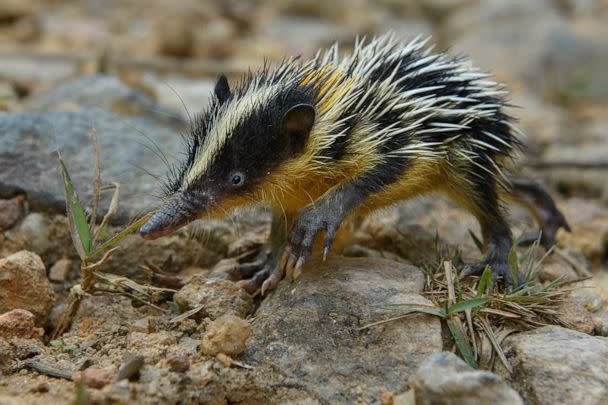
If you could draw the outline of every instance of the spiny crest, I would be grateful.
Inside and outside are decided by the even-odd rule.
[[[286,59],[272,70],[267,62],[260,71],[248,74],[231,90],[224,76],[219,78],[209,109],[198,118],[188,141],[187,156],[176,177],[187,182],[206,169],[236,128],[267,109],[270,103],[289,97],[290,93],[302,91],[312,96],[317,114],[312,135],[299,167],[306,167],[310,171],[319,171],[324,164],[365,159],[387,159],[391,157],[430,159],[449,158],[450,152],[502,177],[501,163],[497,163],[498,157],[509,156],[520,146],[519,134],[503,111],[505,92],[501,85],[488,79],[490,75],[472,66],[468,59],[433,51],[433,47],[427,45],[430,38],[418,37],[407,43],[398,42],[392,33],[371,39],[358,38],[351,54],[340,56],[337,43],[326,51],[319,51],[313,59],[303,63],[297,58]]]
[[[336,47],[317,57],[323,64],[332,64],[352,75],[354,79],[351,93],[358,93],[357,102],[352,108],[360,119],[376,123],[373,129],[356,132],[350,135],[358,145],[354,150],[377,150],[388,145],[402,145],[385,151],[385,156],[404,155],[421,159],[434,159],[447,156],[451,150],[460,148],[471,149],[466,155],[473,163],[502,177],[501,164],[496,162],[497,156],[510,156],[521,147],[520,134],[510,122],[511,118],[502,112],[505,93],[503,86],[487,79],[490,75],[473,67],[468,59],[461,57],[452,57],[444,53],[431,53],[432,47],[425,46],[429,39],[417,38],[407,44],[401,44],[391,35],[384,35],[366,44],[364,39],[357,41],[353,55],[339,59]],[[458,147],[453,145],[460,140]]]

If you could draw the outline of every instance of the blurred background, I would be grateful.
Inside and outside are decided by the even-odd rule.
[[[357,35],[373,36],[391,30],[401,39],[432,35],[438,49],[470,55],[477,65],[495,73],[497,79],[509,85],[514,114],[529,140],[528,154],[522,159],[525,174],[546,184],[553,192],[574,229],[567,242],[593,263],[605,266],[608,254],[608,0],[317,0],[227,1],[105,0],[62,1],[56,0],[0,0],[0,111],[14,113],[4,120],[2,150],[11,158],[37,162],[37,167],[6,165],[0,159],[0,192],[6,199],[17,188],[26,189],[31,206],[55,206],[60,212],[63,204],[60,183],[40,175],[44,168],[55,170],[56,160],[47,159],[55,141],[67,150],[67,160],[78,177],[90,168],[90,127],[95,126],[100,135],[102,164],[108,180],[116,179],[126,186],[123,204],[130,215],[143,209],[143,196],[155,192],[157,185],[132,167],[143,167],[158,174],[166,168],[157,154],[137,145],[150,138],[170,158],[180,153],[175,133],[187,130],[188,118],[205,107],[217,75],[224,71],[232,81],[251,68],[255,70],[267,59],[278,62],[286,55],[312,56],[318,48],[340,41],[342,50],[348,50]],[[54,141],[41,146],[46,138],[31,141],[32,130],[53,133]],[[79,184],[87,184],[87,174],[83,174]]]
[[[495,72],[498,78],[510,85],[515,103],[528,110],[521,114],[536,144],[541,147],[561,139],[560,135],[572,129],[581,137],[581,126],[571,121],[563,126],[564,112],[573,112],[575,119],[585,115],[586,120],[603,114],[590,108],[591,104],[598,106],[608,98],[608,0],[333,0],[216,1],[194,0],[165,1],[109,0],[61,1],[57,0],[0,0],[0,90],[4,109],[18,109],[26,99],[57,83],[81,74],[103,71],[117,76],[180,109],[158,82],[160,78],[172,84],[195,111],[206,100],[190,100],[188,93],[222,71],[233,76],[261,65],[264,59],[279,60],[286,55],[312,56],[317,49],[338,40],[346,50],[358,35],[375,35],[391,30],[402,39],[432,35],[439,48],[468,54],[483,68]],[[543,116],[542,125],[527,115]]]

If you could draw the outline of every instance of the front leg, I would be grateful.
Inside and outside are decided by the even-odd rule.
[[[299,213],[287,236],[287,245],[282,260],[282,265],[288,278],[294,279],[298,277],[301,272],[301,267],[312,254],[313,246],[316,238],[321,232],[325,232],[323,243],[323,254],[324,260],[332,245],[336,233],[347,216],[358,206],[362,203],[369,194],[362,186],[360,181],[345,183],[331,190],[318,200],[302,209]]]

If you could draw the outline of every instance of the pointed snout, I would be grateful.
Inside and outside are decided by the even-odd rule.
[[[140,229],[140,235],[145,239],[152,240],[172,233],[196,219],[200,216],[201,208],[201,203],[197,201],[192,201],[192,197],[181,191],[178,191],[161,206],[155,213]]]

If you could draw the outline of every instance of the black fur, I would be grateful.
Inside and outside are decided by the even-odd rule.
[[[225,75],[221,74],[218,78],[217,82],[215,86],[214,91],[219,103],[222,104],[226,102],[230,98],[231,94],[228,81]]]
[[[219,198],[228,196],[236,190],[230,182],[231,175],[237,171],[245,176],[244,185],[238,188],[239,193],[249,190],[261,182],[265,176],[282,162],[300,153],[305,145],[314,120],[314,96],[313,89],[303,90],[294,85],[278,92],[270,102],[253,110],[249,116],[243,118],[211,165],[210,171],[199,176],[189,187],[190,191],[209,190]],[[173,192],[183,186],[183,178],[193,165],[197,157],[202,151],[204,141],[213,115],[221,113],[222,104],[229,100],[225,97],[237,97],[241,90],[237,89],[231,94],[223,74],[218,80],[216,87],[216,98],[212,103],[210,110],[198,119],[188,140],[186,159],[172,183]]]
[[[479,139],[497,149],[493,151],[465,140],[460,143],[461,147],[471,148],[471,155],[476,156],[480,164],[490,168],[498,155],[504,155],[508,144],[515,149],[522,147],[519,140],[512,135],[508,122],[513,119],[498,108],[491,117],[476,119],[469,124],[470,129],[461,131],[461,136]],[[402,83],[398,90],[402,92],[426,87],[443,86],[442,88],[416,94],[420,98],[429,95],[437,97],[448,96],[469,97],[476,92],[470,87],[471,83],[466,81],[452,82],[448,80],[458,73],[443,70],[418,74]],[[370,72],[369,81],[370,85],[388,79],[397,68],[396,80],[414,71],[419,71],[436,63],[446,55],[439,53],[427,59],[422,65],[418,63],[425,57],[420,52],[414,52],[401,59],[379,61],[376,67]],[[454,131],[445,130],[428,133],[401,134],[394,137],[388,137],[380,147],[379,152],[384,155],[409,145],[415,136],[417,141],[428,142],[440,142],[455,135]],[[408,165],[408,157],[397,157],[390,155],[374,172],[369,174],[367,181],[370,185],[394,182],[403,172]],[[349,135],[359,122],[359,113],[352,108],[344,111],[339,119],[348,118],[340,129],[345,135],[336,139],[333,147],[325,152],[326,156],[337,160],[347,158],[344,154],[349,142]],[[380,131],[400,121],[400,117],[408,109],[393,109],[374,121]],[[505,101],[499,97],[488,96],[469,101],[462,101],[452,108],[457,109],[467,109],[475,105],[505,105]],[[463,116],[456,115],[452,117],[441,117],[440,121],[444,123],[459,124]],[[436,121],[432,119],[424,122],[418,130],[433,129],[432,124]],[[504,144],[485,135],[483,131],[489,132],[501,139]],[[358,62],[356,59],[347,71],[350,75]],[[379,106],[377,111],[383,111],[387,105],[384,103]],[[370,100],[379,95],[367,94]],[[412,112],[417,106],[413,105],[407,108]],[[415,68],[411,67],[415,62],[419,64]],[[360,105],[365,109],[367,102]],[[458,56],[451,59],[457,62]]]

